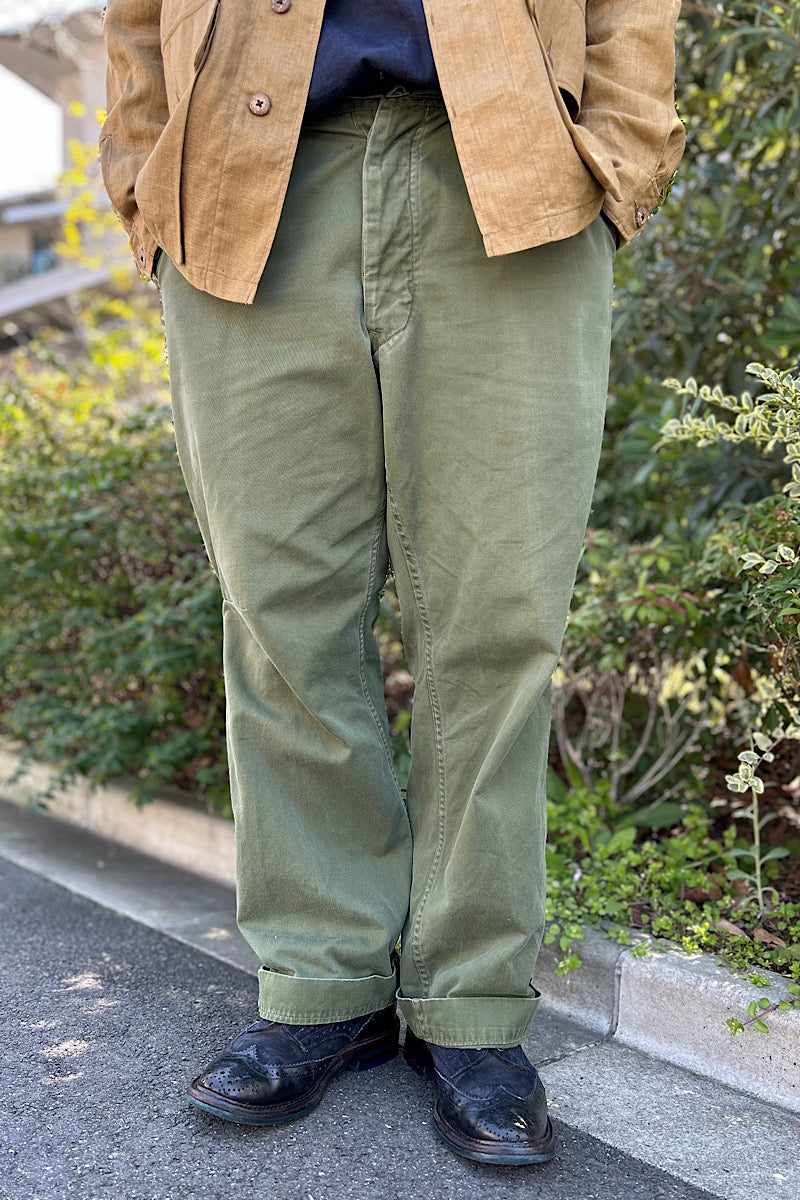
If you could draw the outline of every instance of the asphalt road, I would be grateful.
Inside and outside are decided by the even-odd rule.
[[[458,1159],[437,1140],[430,1119],[432,1089],[399,1060],[363,1075],[346,1074],[333,1082],[319,1108],[301,1121],[273,1129],[248,1129],[212,1119],[188,1104],[183,1093],[187,1079],[256,1015],[256,983],[252,977],[0,859],[0,1197],[4,1200],[90,1200],[114,1196],[118,1200],[236,1200],[254,1195],[286,1200],[501,1200],[709,1200],[710,1195],[557,1121],[560,1151],[552,1163],[536,1167],[493,1168]]]

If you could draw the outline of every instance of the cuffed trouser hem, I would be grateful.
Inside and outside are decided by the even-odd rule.
[[[541,995],[537,990],[531,997],[467,998],[462,997],[413,999],[397,996],[401,1012],[412,1031],[418,1037],[439,1046],[469,1048],[485,1047],[502,1048],[518,1045],[523,1039],[530,1025]]]
[[[376,975],[352,979],[330,978],[324,979],[290,976],[261,967],[259,971],[259,1015],[266,1019],[289,1024],[323,1024],[352,1019],[386,1008],[393,1003],[396,986],[395,974],[385,977]]]

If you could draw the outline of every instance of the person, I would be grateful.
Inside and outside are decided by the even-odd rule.
[[[108,53],[108,113],[99,144],[103,177],[140,269],[161,288],[179,460],[222,596],[229,760],[237,845],[237,917],[259,960],[259,1017],[191,1082],[191,1101],[215,1116],[251,1125],[278,1123],[311,1111],[337,1072],[376,1066],[398,1053],[398,1005],[407,1023],[404,1057],[434,1082],[436,1128],[453,1151],[498,1165],[543,1162],[555,1153],[544,1088],[521,1045],[540,998],[532,979],[545,921],[545,785],[552,673],[558,658],[595,480],[606,404],[614,251],[641,231],[680,158],[685,137],[674,106],[674,34],[680,0],[500,0],[492,6],[436,0],[109,0],[104,26]],[[394,773],[374,624],[387,571],[396,579],[405,651],[415,682],[407,794]]]

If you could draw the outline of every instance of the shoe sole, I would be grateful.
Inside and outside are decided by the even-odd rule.
[[[303,1117],[317,1107],[328,1085],[335,1076],[346,1069],[358,1073],[375,1068],[395,1058],[399,1050],[397,1043],[383,1039],[379,1042],[367,1043],[348,1052],[343,1051],[320,1078],[312,1090],[290,1103],[258,1107],[245,1105],[220,1097],[210,1089],[190,1084],[188,1090],[188,1098],[192,1104],[208,1114],[234,1123],[253,1126],[266,1126],[285,1123]]]
[[[451,1127],[441,1115],[437,1101],[434,1111],[433,1122],[438,1136],[448,1147],[463,1158],[492,1165],[517,1166],[541,1164],[552,1160],[556,1154],[555,1136],[549,1117],[546,1134],[536,1149],[531,1148],[517,1152],[510,1146],[502,1151],[485,1143],[467,1137]],[[414,1072],[430,1081],[435,1077],[431,1055],[424,1046],[420,1049],[415,1045],[412,1049],[404,1046],[404,1059]]]

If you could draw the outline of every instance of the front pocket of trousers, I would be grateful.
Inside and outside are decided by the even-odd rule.
[[[600,219],[612,244],[612,250],[615,255],[619,247],[618,236],[616,228],[611,220],[607,217],[605,213],[601,212]]]

